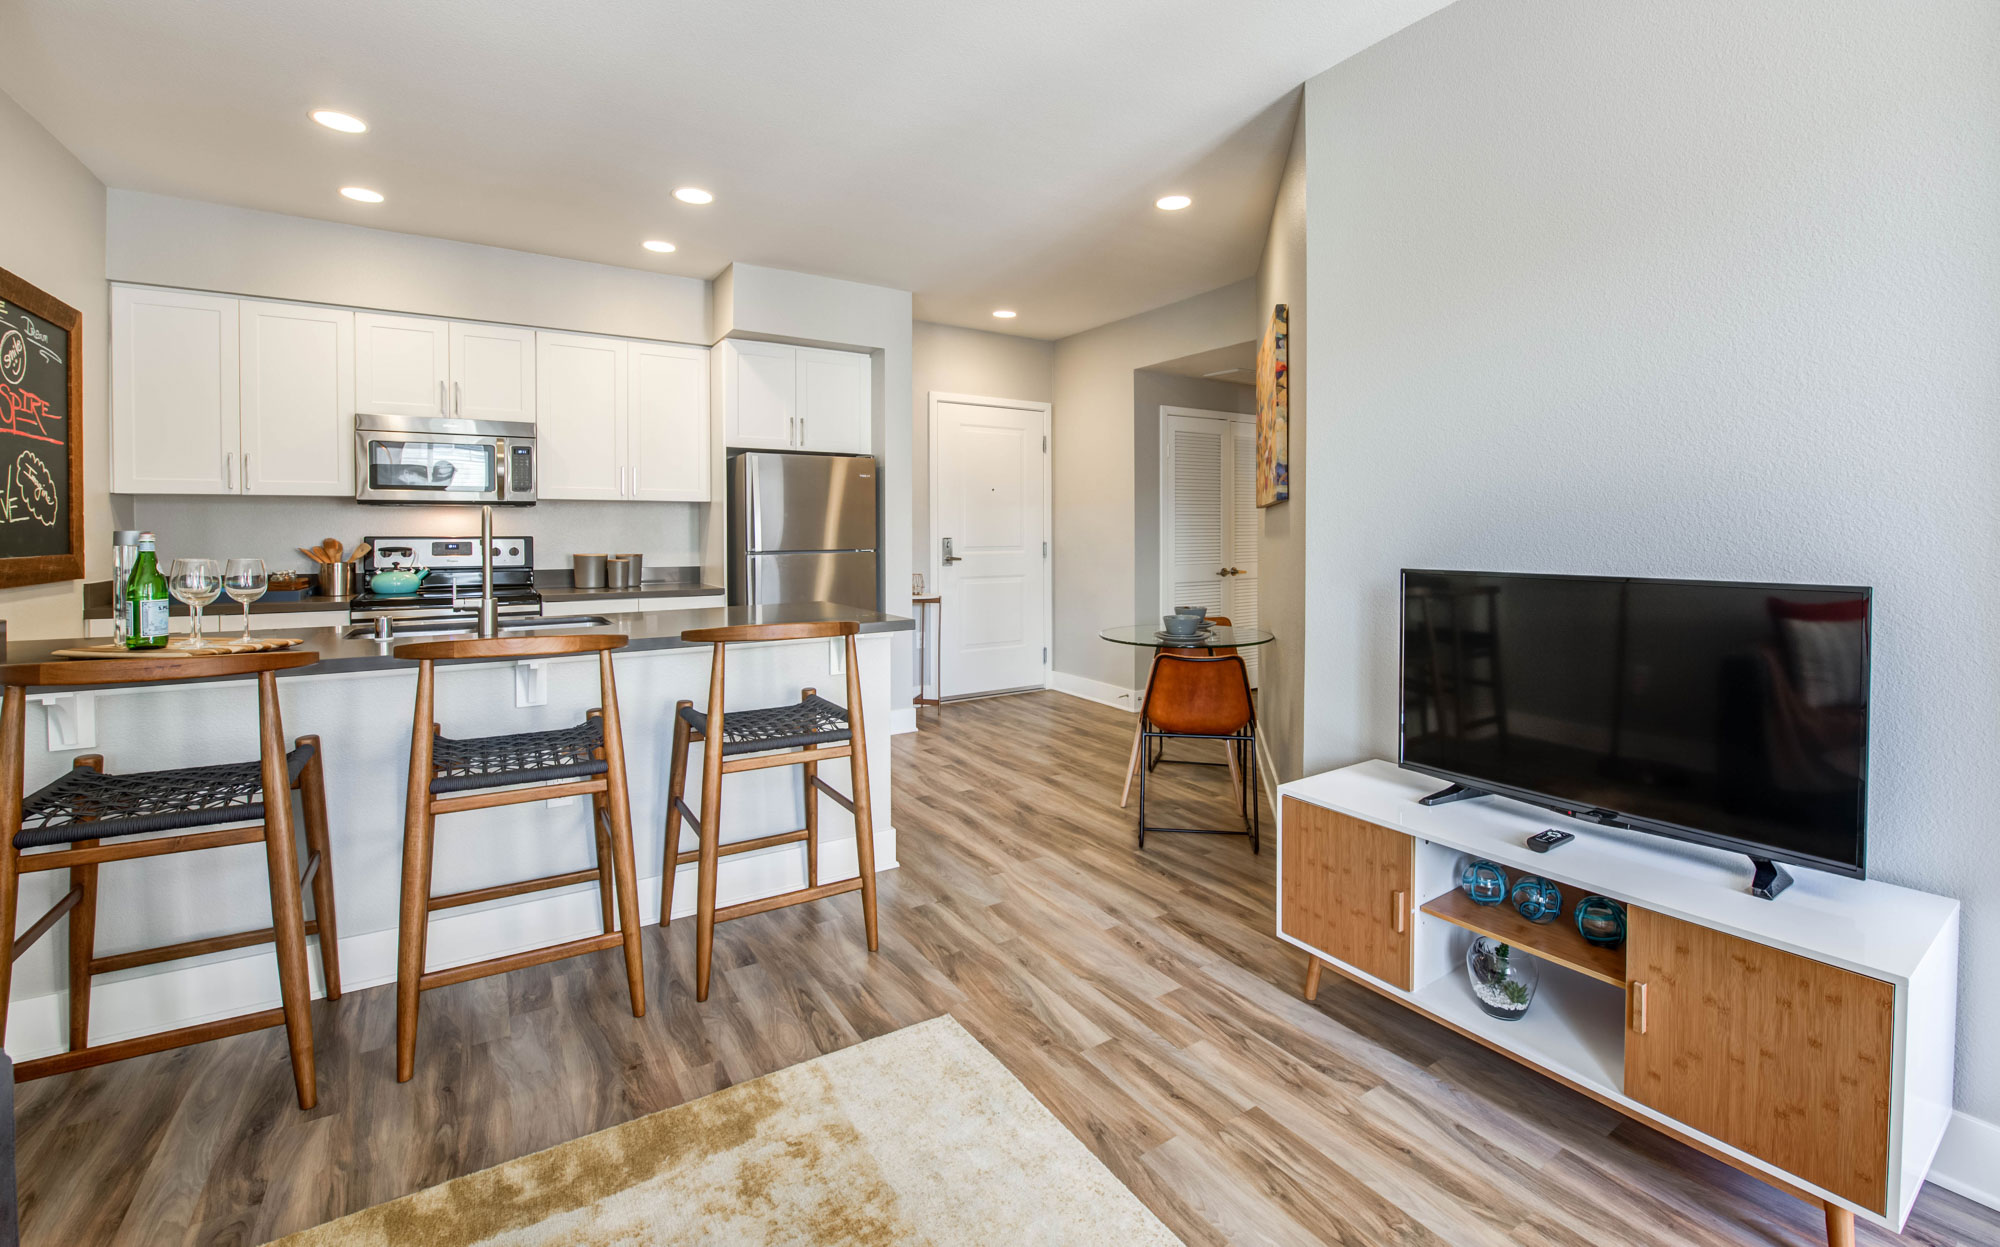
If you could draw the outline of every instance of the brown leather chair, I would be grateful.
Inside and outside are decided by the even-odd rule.
[[[210,657],[173,656],[22,663],[0,667],[5,702],[0,707],[0,888],[0,1039],[4,1037],[12,963],[68,913],[69,1051],[21,1063],[13,1073],[24,1080],[282,1024],[287,1028],[298,1101],[304,1110],[315,1107],[316,1089],[306,939],[318,936],[328,1000],[341,996],[324,783],[318,737],[302,736],[286,751],[274,673],[316,664],[316,652],[287,651]],[[29,687],[78,687],[209,680],[250,675],[257,681],[261,757],[254,761],[161,771],[106,774],[102,755],[79,755],[68,773],[24,798],[24,707]],[[254,843],[265,846],[273,922],[269,928],[105,955],[94,949],[99,864]],[[276,945],[282,1007],[104,1044],[88,1043],[92,979],[95,975],[264,943]],[[21,938],[14,937],[22,873],[67,869],[70,888]],[[307,861],[301,878],[290,793],[300,792]],[[310,883],[315,917],[305,918],[300,891]],[[178,833],[107,844],[117,838],[165,832]],[[249,821],[250,826],[195,830]]]
[[[419,641],[396,646],[394,656],[419,662],[407,800],[402,882],[397,1008],[397,1080],[404,1083],[413,1076],[420,993],[426,990],[622,945],[633,1016],[644,1017],[645,1006],[635,868],[621,727],[611,654],[628,643],[626,635],[589,634]],[[597,859],[592,868],[439,896],[430,895],[437,815],[572,796],[590,795]],[[445,739],[434,719],[436,661],[528,658],[597,653],[602,706],[572,728],[465,739]],[[441,970],[425,970],[428,918],[432,911],[592,881],[597,882],[602,914],[602,934]]]
[[[1238,805],[1245,829],[1149,827],[1146,816],[1147,777],[1153,766],[1141,767],[1139,777],[1138,843],[1143,848],[1148,831],[1248,835],[1254,853],[1260,852],[1260,817],[1255,749],[1255,709],[1244,662],[1239,654],[1199,654],[1187,651],[1161,650],[1156,655],[1141,715],[1141,729],[1146,752],[1168,739],[1210,739],[1224,742],[1233,774],[1240,769],[1249,781],[1237,786]]]
[[[856,635],[860,627],[852,622],[804,622],[693,629],[681,633],[686,642],[714,645],[707,712],[696,711],[691,700],[677,702],[664,842],[661,925],[669,925],[677,865],[698,861],[696,1000],[708,998],[715,923],[860,890],[866,943],[870,953],[878,950],[874,845]],[[814,688],[803,689],[800,702],[771,708],[724,711],[725,649],[731,643],[843,637],[846,660],[846,707],[820,698]],[[721,780],[727,773],[792,765],[802,766],[804,828],[725,844],[720,839]],[[720,856],[802,842],[806,845],[806,888],[717,909],[715,904]],[[817,796],[822,792],[854,816],[859,874],[854,878],[823,884],[819,881]],[[700,814],[696,815],[684,799],[689,744],[704,743]],[[849,759],[852,795],[841,794],[817,775],[821,762]],[[682,851],[680,832],[683,819],[695,830],[697,848]]]

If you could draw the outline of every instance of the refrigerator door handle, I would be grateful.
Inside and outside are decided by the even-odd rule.
[[[746,500],[746,549],[753,552],[763,550],[763,530],[760,479],[757,462],[754,458],[746,457],[743,462]],[[754,572],[752,573],[752,586],[754,591]]]

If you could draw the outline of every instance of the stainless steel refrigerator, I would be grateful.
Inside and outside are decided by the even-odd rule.
[[[879,609],[877,463],[874,457],[743,451],[730,456],[728,478],[729,601],[733,605],[767,605],[801,602],[830,602],[863,609]]]

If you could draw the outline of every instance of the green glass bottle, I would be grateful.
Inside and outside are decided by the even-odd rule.
[[[128,582],[126,595],[127,624],[125,646],[129,649],[162,649],[168,644],[170,595],[166,579],[157,568],[154,533],[144,532],[139,535],[137,558]]]

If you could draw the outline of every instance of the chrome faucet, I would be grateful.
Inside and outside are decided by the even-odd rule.
[[[491,505],[482,506],[481,551],[482,595],[479,601],[478,636],[484,640],[499,636],[497,607],[493,579],[493,514]]]

